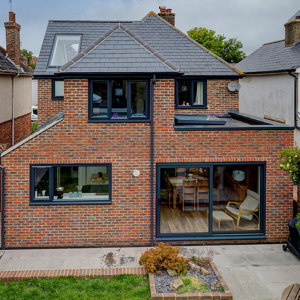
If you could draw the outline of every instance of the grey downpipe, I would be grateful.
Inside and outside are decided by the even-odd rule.
[[[294,77],[294,127],[299,130],[300,130],[300,127],[298,127],[297,122],[297,117],[298,119],[297,112],[297,89],[298,77],[294,75],[289,72],[289,75],[293,77]]]
[[[4,193],[4,168],[1,164],[0,167],[2,169],[1,192],[1,226],[1,249],[4,250],[4,212],[5,208]],[[1,162],[1,153],[0,155],[0,164]]]
[[[154,178],[153,170],[154,162],[154,85],[156,81],[156,76],[154,73],[153,78],[151,85],[151,132],[151,247],[155,246],[154,245],[153,238],[154,240],[153,234],[154,236],[154,224],[153,220],[154,212],[153,214],[154,194],[153,188]]]

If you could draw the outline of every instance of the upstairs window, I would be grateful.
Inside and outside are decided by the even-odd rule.
[[[207,85],[205,80],[191,80],[181,79],[176,81],[176,91],[175,106],[179,108],[203,108],[207,107]]]
[[[55,39],[51,57],[50,60],[50,66],[53,66],[58,67],[63,65],[69,61],[75,56],[79,53],[79,51],[81,36],[79,35],[57,35]]]
[[[113,80],[92,80],[90,84],[90,104],[89,119],[92,121],[120,121],[131,120],[135,122],[142,121],[149,118],[149,81],[143,80],[111,79]]]
[[[64,82],[63,80],[59,80],[53,79],[52,82],[52,99],[55,100],[63,100],[64,98]]]

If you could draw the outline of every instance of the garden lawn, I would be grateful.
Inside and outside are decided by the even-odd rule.
[[[70,277],[64,277],[22,280],[18,282],[12,281],[7,284],[3,284],[0,280],[0,300],[6,300],[69,300],[82,299],[90,300],[97,299],[118,300],[116,299],[145,300],[150,299],[150,288],[147,274],[143,276],[127,275],[120,275],[111,279],[101,278],[103,277],[85,279]]]

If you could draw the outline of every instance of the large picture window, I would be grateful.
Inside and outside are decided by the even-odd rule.
[[[203,108],[207,107],[207,87],[206,80],[197,80],[183,79],[180,79],[176,80],[176,91],[175,106],[179,108],[190,108],[194,107],[195,108],[200,107],[198,108]]]
[[[264,209],[265,189],[265,165],[261,163],[233,163],[191,164],[159,164],[157,168],[158,183],[157,198],[157,238],[192,239],[199,237],[206,239],[223,237],[246,238],[264,236],[265,213]]]
[[[149,119],[149,81],[145,80],[136,80],[115,79],[111,80],[92,80],[90,83],[90,95],[89,118],[92,121],[115,121],[115,122],[127,120],[140,121],[144,121],[145,119]]]
[[[106,204],[111,203],[111,165],[100,164],[102,165],[53,165],[49,166],[43,165],[31,165],[31,204],[70,204],[74,203],[79,204],[90,204],[95,203]]]

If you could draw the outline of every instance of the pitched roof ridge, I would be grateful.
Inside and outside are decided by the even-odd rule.
[[[263,46],[266,45],[277,43],[285,41],[285,39],[283,39],[281,40],[274,41],[272,42],[264,43]]]
[[[58,72],[65,72],[89,53],[92,51],[103,42],[112,34],[117,30],[120,28],[120,23],[118,23],[112,28],[105,32],[101,37],[96,40],[82,51],[65,64],[59,68]]]
[[[168,60],[162,55],[154,48],[145,41],[139,36],[135,34],[129,29],[122,24],[120,24],[120,28],[122,31],[133,39],[139,44],[147,51],[152,55],[154,56],[162,63],[167,67],[173,71],[175,72],[179,72],[180,71],[178,67],[174,64]]]
[[[198,43],[186,34],[165,20],[153,11],[150,11],[146,16],[141,19],[142,23],[143,22],[152,15],[159,19],[159,20],[163,22],[177,32],[202,49],[214,57],[222,63],[224,64],[232,70],[233,70],[239,74],[243,74],[243,72],[237,69],[229,63],[224,60],[212,52],[202,45]]]
[[[20,65],[21,64],[27,68],[31,71],[34,72],[34,71],[30,66],[26,65],[23,61],[19,60]],[[24,71],[25,73],[25,70]]]

